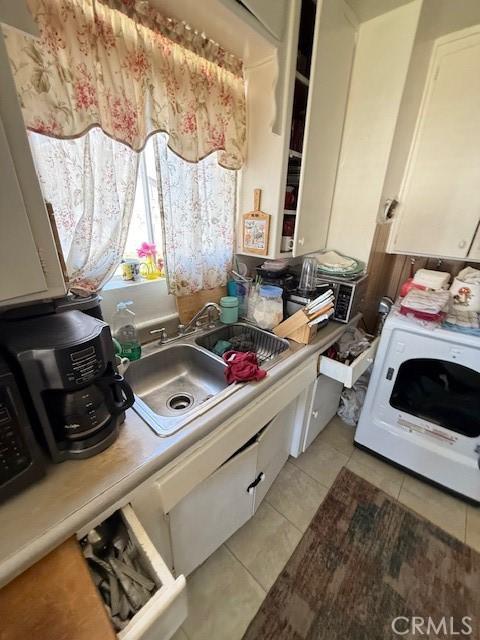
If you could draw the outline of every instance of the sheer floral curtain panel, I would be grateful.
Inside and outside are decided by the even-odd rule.
[[[98,128],[93,128],[85,136],[72,140],[59,140],[30,132],[29,138],[44,196],[52,205],[70,280],[70,288],[80,294],[88,294],[99,290],[113,274],[122,257],[133,207],[139,155],[128,147],[109,138]]]
[[[231,269],[234,245],[234,228],[237,172],[220,167],[214,153],[197,163],[187,163],[170,150],[166,135],[159,134],[153,137],[153,150],[157,172],[158,197],[162,218],[169,291],[178,296],[190,295],[205,289],[209,290],[226,285],[228,269]]]

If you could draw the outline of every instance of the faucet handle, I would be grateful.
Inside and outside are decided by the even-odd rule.
[[[166,341],[168,337],[167,332],[165,327],[161,327],[163,328],[151,330],[150,333],[151,335],[160,334],[160,344],[162,344]]]

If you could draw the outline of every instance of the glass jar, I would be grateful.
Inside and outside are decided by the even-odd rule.
[[[238,322],[238,314],[239,302],[237,297],[231,296],[225,296],[220,299],[220,306],[221,310],[220,317],[220,321],[224,324],[232,324]]]
[[[253,300],[252,317],[252,321],[258,326],[263,329],[272,329],[282,322],[283,318],[283,300],[282,295],[284,291],[279,287],[268,285],[264,285],[259,287],[257,294]]]

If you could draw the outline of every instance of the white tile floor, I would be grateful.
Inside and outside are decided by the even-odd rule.
[[[200,567],[187,580],[189,603],[189,615],[181,630],[174,636],[174,640],[240,640],[247,627],[279,573],[292,553],[341,468],[345,466],[397,499],[480,552],[480,511],[440,491],[353,447],[354,429],[335,417],[304,454],[297,459],[291,458],[282,470],[254,517],[238,531]]]

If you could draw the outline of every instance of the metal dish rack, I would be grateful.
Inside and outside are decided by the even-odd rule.
[[[197,344],[213,352],[213,348],[219,340],[223,340],[228,341],[234,337],[244,336],[253,343],[255,352],[260,365],[275,358],[280,354],[289,348],[289,342],[286,340],[266,331],[245,323],[237,323],[232,325],[226,325],[196,340]]]

